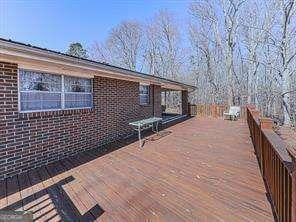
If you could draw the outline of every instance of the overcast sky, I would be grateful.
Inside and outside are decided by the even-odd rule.
[[[104,1],[100,0],[95,1],[85,0],[5,0],[0,0],[0,37],[9,39],[60,51],[65,51],[71,42],[80,42],[87,47],[95,41],[100,41],[105,39],[110,29],[123,20],[130,20],[134,19],[143,22],[150,18],[160,9],[167,9],[175,14],[181,22],[186,19],[188,5],[190,1],[149,0],[145,1],[135,0],[109,0]]]

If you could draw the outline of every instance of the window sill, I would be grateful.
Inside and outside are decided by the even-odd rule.
[[[148,103],[146,104],[140,104],[140,106],[142,106],[147,107],[151,105]]]
[[[62,116],[69,115],[86,113],[90,113],[94,111],[94,108],[76,108],[78,109],[73,109],[57,110],[39,111],[35,111],[29,112],[31,111],[25,112],[19,112],[18,116],[19,116],[20,119],[35,118],[45,117],[56,116]]]

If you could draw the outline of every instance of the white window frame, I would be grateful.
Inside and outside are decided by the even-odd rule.
[[[22,91],[21,89],[20,70],[22,70],[34,72],[43,72],[38,70],[22,69],[18,69],[17,75],[18,91],[18,109],[19,113],[27,113],[44,112],[53,111],[70,110],[74,110],[89,109],[93,108],[93,78],[80,77],[78,76],[68,75],[66,76],[75,77],[89,79],[91,82],[91,92],[80,92],[86,94],[91,94],[91,106],[87,107],[66,108],[65,107],[65,94],[68,92],[65,92],[64,79],[65,74],[59,74],[55,73],[45,72],[43,73],[55,75],[60,75],[61,77],[62,84],[61,88],[61,92],[49,92],[45,91],[43,92],[46,93],[60,93],[61,95],[61,108],[59,109],[51,109],[31,110],[21,110],[21,92],[37,92],[35,91]],[[42,93],[43,91],[36,91],[40,93]]]
[[[140,83],[139,86],[139,101],[140,105],[144,105],[143,106],[151,104],[150,103],[150,86],[151,85],[147,84]],[[147,94],[146,93],[142,94],[144,93],[140,93],[140,86],[144,86],[148,87]],[[141,96],[147,96],[148,98],[148,102],[146,103],[141,103]]]
[[[91,91],[89,92],[67,92],[65,91],[64,78],[64,74],[62,77],[62,92],[63,90],[62,106],[64,110],[69,110],[84,109],[88,109],[93,107],[93,80],[90,78],[80,77],[74,76],[70,76],[69,74],[69,77],[74,77],[88,79],[91,81]],[[91,95],[91,106],[89,107],[82,107],[66,108],[65,105],[65,95],[68,94],[86,94]]]

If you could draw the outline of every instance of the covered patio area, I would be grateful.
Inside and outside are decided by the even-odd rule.
[[[35,220],[42,221],[274,221],[271,208],[260,172],[247,125],[245,121],[239,121],[233,122],[210,118],[192,118],[163,130],[160,135],[151,135],[143,148],[139,149],[137,141],[131,140],[109,145],[106,149],[88,151],[71,158],[66,159],[3,181],[0,185],[6,189],[0,191],[0,209],[23,210],[32,212]]]
[[[181,119],[187,116],[188,116],[188,91],[184,90],[178,90],[166,88],[162,88],[161,93],[161,106],[163,123],[166,123]]]

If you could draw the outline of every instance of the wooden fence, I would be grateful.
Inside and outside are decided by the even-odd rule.
[[[295,179],[296,181],[295,168],[295,150],[288,150],[285,143],[282,140],[273,130],[273,120],[265,118],[260,118],[260,113],[253,107],[247,107],[247,120],[256,155],[257,156],[263,179],[264,179],[268,192],[270,195],[277,219],[280,222],[296,222],[296,186]]]
[[[229,110],[229,106],[227,105],[207,104],[189,104],[189,112],[190,116],[210,117],[218,118],[223,117],[223,113],[228,111]],[[241,118],[246,119],[246,107],[241,107]]]

